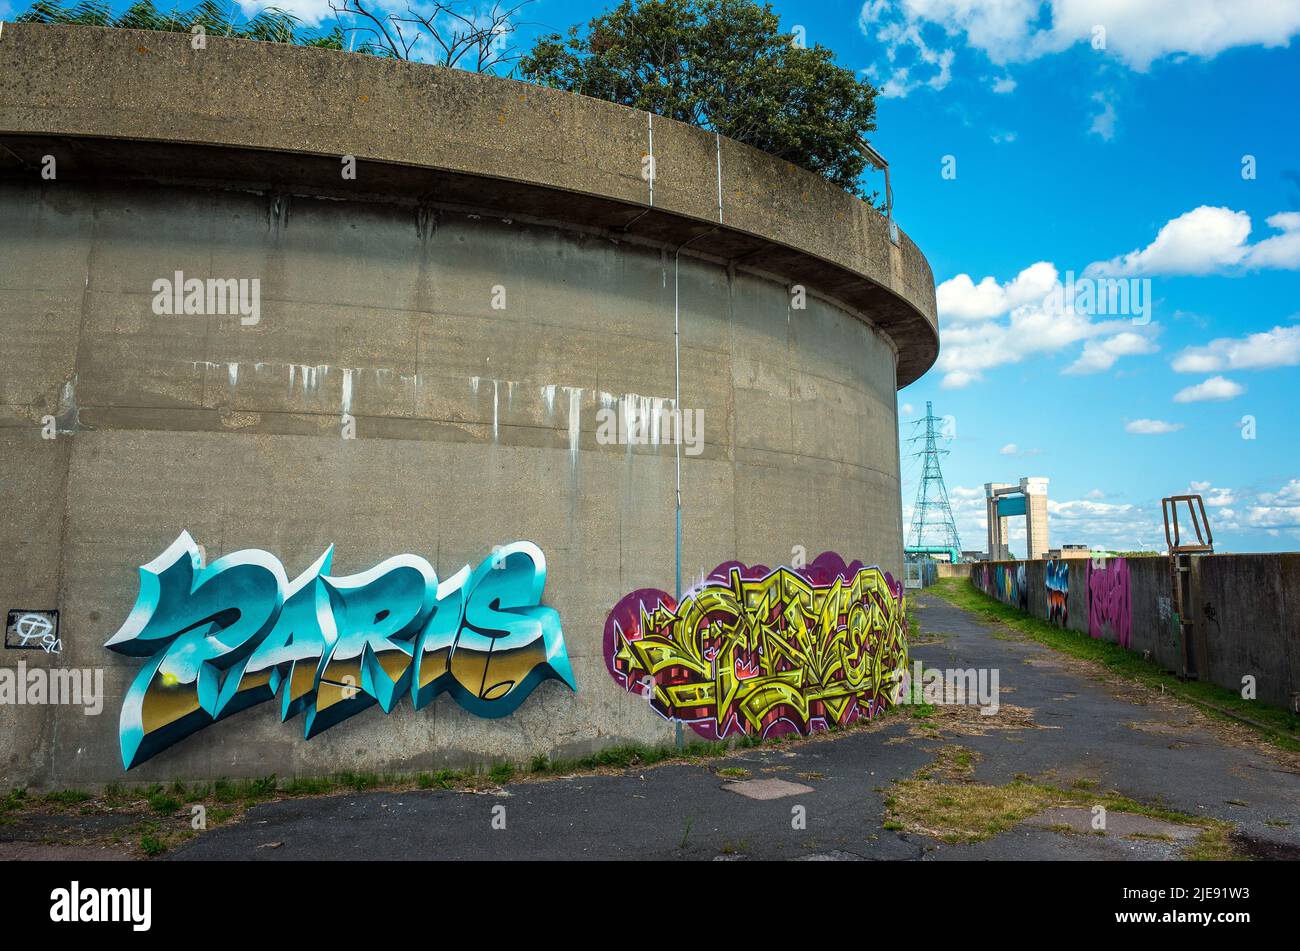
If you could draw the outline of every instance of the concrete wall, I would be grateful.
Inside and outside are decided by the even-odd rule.
[[[216,41],[216,56],[181,67],[158,54],[184,38],[7,27],[0,49],[0,132],[57,131],[59,139],[10,135],[0,197],[0,529],[0,605],[61,611],[62,654],[5,649],[3,665],[106,668],[107,703],[100,717],[54,706],[0,706],[0,784],[71,786],[121,780],[117,709],[141,662],[103,649],[136,599],[137,571],[187,529],[213,559],[247,547],[271,551],[293,578],[333,543],[335,576],[365,570],[396,553],[422,554],[444,578],[515,539],[536,542],[548,558],[545,602],[559,611],[579,691],[546,681],[508,718],[474,718],[444,695],[428,710],[366,711],[308,742],[265,704],[204,729],[129,772],[132,781],[364,770],[417,770],[547,754],[572,757],[614,743],[671,741],[674,729],[610,680],[600,648],[605,616],[624,593],[674,584],[674,447],[597,444],[598,409],[673,405],[675,276],[679,277],[681,407],[703,410],[703,453],[683,456],[683,575],[687,585],[724,561],[785,564],[796,546],[876,563],[901,578],[901,525],[895,392],[904,355],[913,374],[934,359],[921,336],[934,287],[918,277],[919,299],[841,296],[832,269],[802,268],[808,253],[755,234],[757,219],[738,238],[656,210],[662,235],[699,237],[674,268],[674,244],[605,228],[609,207],[567,199],[572,221],[538,217],[567,207],[534,182],[525,193],[493,179],[454,179],[461,201],[413,200],[400,168],[368,167],[393,193],[330,194],[309,164],[215,147],[151,152],[137,141],[68,140],[70,125],[109,135],[100,105],[70,105],[116,82],[139,122],[153,109],[196,109],[196,96],[261,67],[279,91],[313,70],[347,72],[382,90],[406,64]],[[230,316],[156,316],[151,282],[179,270],[187,277],[259,277],[262,319],[251,327]],[[575,96],[545,99],[583,130],[584,162],[607,168],[605,132],[583,112],[607,108]],[[280,185],[210,180],[228,159],[234,169],[275,169]],[[715,188],[711,138],[702,173],[681,157],[675,173]],[[59,180],[38,179],[43,148],[67,157]],[[71,47],[107,49],[95,83]],[[130,55],[164,76],[116,75],[115,59]],[[880,260],[848,262],[882,280],[896,247]],[[806,282],[808,308],[792,310],[788,284]],[[561,121],[540,109],[510,113],[524,124]],[[765,266],[731,257],[743,238]],[[207,85],[178,99],[175,83],[195,85],[195,71]],[[58,438],[42,438],[45,417],[58,417]],[[332,87],[309,74],[309,99]],[[80,80],[45,64],[56,53]],[[344,416],[355,419],[356,439],[341,438]],[[202,115],[237,103],[221,94]],[[532,214],[502,213],[517,198]],[[492,307],[497,285],[506,291],[505,309]],[[491,80],[462,80],[495,95]]]
[[[1300,686],[1300,553],[1224,554],[1193,556],[1190,612],[1195,624],[1192,651],[1201,678],[1240,693],[1244,677],[1254,677],[1257,698],[1266,703],[1296,709]],[[1182,669],[1180,637],[1173,620],[1169,561],[1162,557],[1108,559],[1101,567],[1088,559],[1067,559],[1053,563],[1068,570],[1068,628],[1121,644],[1169,670]],[[969,578],[976,587],[1035,616],[1047,618],[1047,561],[1023,562],[1012,561],[969,565]],[[1023,569],[1027,582],[1024,591],[1013,581]]]

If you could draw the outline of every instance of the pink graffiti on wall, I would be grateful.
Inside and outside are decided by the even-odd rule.
[[[1123,647],[1129,648],[1131,640],[1130,570],[1126,560],[1122,558],[1105,560],[1103,568],[1094,563],[1090,564],[1088,573],[1089,633],[1091,637],[1111,640]]]

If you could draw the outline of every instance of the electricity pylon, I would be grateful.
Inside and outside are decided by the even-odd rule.
[[[923,469],[917,495],[909,536],[910,544],[906,547],[919,548],[928,545],[951,549],[960,555],[961,546],[939,463],[939,456],[948,454],[948,450],[939,448],[936,441],[939,435],[934,424],[944,422],[932,413],[932,402],[926,402],[927,413],[923,419],[914,421],[913,426],[925,425],[924,432],[909,438],[908,443],[923,442],[923,448],[911,455],[923,457]]]

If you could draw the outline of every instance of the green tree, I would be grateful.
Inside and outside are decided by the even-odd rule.
[[[859,138],[874,130],[876,89],[834,62],[833,53],[821,45],[801,46],[793,34],[782,33],[772,6],[748,0],[624,0],[616,7],[567,33],[541,36],[519,65],[521,76],[537,83],[622,104],[715,131],[817,173],[845,189],[863,195],[858,180],[867,163],[859,149]]]

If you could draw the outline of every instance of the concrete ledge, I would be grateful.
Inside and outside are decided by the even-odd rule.
[[[372,199],[378,193],[417,203],[505,209],[670,245],[692,241],[691,250],[777,275],[842,300],[890,336],[898,351],[898,387],[916,380],[938,357],[934,278],[922,253],[904,234],[895,247],[878,212],[812,173],[701,129],[597,100],[510,80],[336,51],[209,37],[207,50],[192,50],[187,35],[58,25],[6,24],[0,47],[0,175],[31,175],[45,153],[57,155],[62,179],[103,175],[157,180],[204,180]],[[341,155],[357,156],[358,180],[344,182],[339,173]],[[656,169],[653,195],[641,172],[652,138]]]

